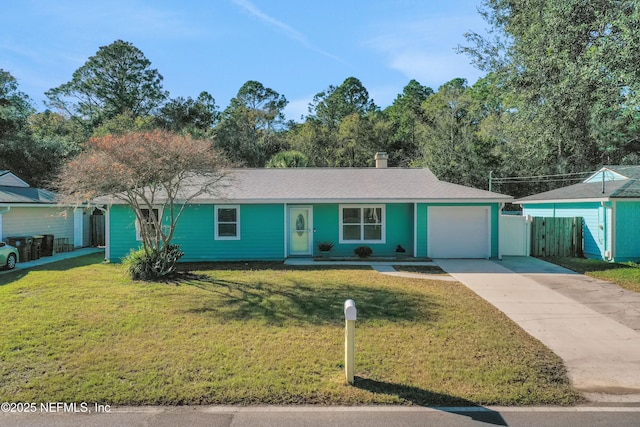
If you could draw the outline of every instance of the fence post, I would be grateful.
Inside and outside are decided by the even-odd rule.
[[[345,371],[346,381],[350,384],[354,384],[355,345],[355,324],[357,313],[355,302],[351,299],[347,299],[344,304],[345,323]]]

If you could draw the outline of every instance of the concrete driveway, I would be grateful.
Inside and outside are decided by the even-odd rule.
[[[589,393],[624,394],[635,395],[634,402],[640,397],[640,334],[638,330],[640,323],[640,295],[622,290],[616,286],[581,275],[534,258],[516,257],[505,257],[504,261],[478,260],[435,260],[436,264],[500,310],[531,335],[538,339],[564,360],[570,380],[577,389]]]

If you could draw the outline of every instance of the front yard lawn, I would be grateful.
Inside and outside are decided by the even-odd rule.
[[[101,264],[99,254],[0,276],[0,401],[27,402],[92,402],[115,405],[168,404],[319,404],[323,405],[392,404],[441,405],[493,404],[498,405],[571,404],[580,400],[578,393],[569,386],[561,360],[490,305],[458,283],[388,277],[366,268],[341,267],[297,268],[273,264],[194,265],[174,283],[156,284],[129,281],[119,265]],[[345,386],[343,302],[350,297],[357,303],[355,386]]]
[[[640,292],[640,265],[635,263],[611,263],[599,260],[575,258],[553,257],[543,259],[579,273],[614,283],[626,289],[636,292]]]

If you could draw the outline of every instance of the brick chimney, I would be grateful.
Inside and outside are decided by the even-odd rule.
[[[377,152],[375,156],[376,168],[387,168],[387,164],[388,156],[386,152]]]

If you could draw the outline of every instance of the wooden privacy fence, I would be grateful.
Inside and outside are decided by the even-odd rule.
[[[531,256],[538,256],[583,257],[583,232],[582,217],[552,218],[554,217],[534,217],[531,226]]]

